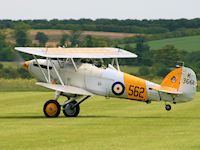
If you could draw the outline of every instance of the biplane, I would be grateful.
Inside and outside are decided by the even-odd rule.
[[[74,117],[78,116],[80,109],[79,105],[93,95],[98,95],[106,97],[115,97],[123,99],[134,100],[144,102],[150,104],[152,101],[165,102],[165,109],[168,111],[172,109],[170,103],[181,103],[191,101],[195,95],[197,83],[196,76],[193,70],[182,65],[179,65],[166,76],[160,85],[120,71],[120,67],[118,59],[123,58],[136,58],[137,55],[122,49],[116,48],[64,48],[20,47],[16,47],[15,50],[32,55],[34,59],[23,63],[23,67],[29,71],[38,81],[36,84],[55,91],[55,97],[44,104],[43,111],[46,117],[59,117],[61,109],[66,117]],[[66,96],[66,101],[62,104],[58,102],[60,96]],[[112,61],[107,66],[103,65],[104,59],[108,59]]]

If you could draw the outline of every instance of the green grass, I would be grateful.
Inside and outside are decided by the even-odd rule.
[[[4,79],[0,78],[0,92],[15,91],[48,91],[47,89],[39,86],[34,83],[38,82],[34,79]]]
[[[137,66],[120,66],[120,70],[126,73],[129,73],[134,74],[138,73],[139,67]]]
[[[152,50],[153,49],[159,49],[165,46],[166,45],[174,45],[176,48],[190,52],[195,51],[200,51],[200,36],[189,36],[185,37],[177,38],[172,38],[160,40],[157,40],[148,42],[148,43]],[[130,46],[135,47],[135,44],[131,44]],[[125,45],[123,44],[121,45],[119,45],[123,47]]]
[[[108,150],[112,149],[119,150],[130,149],[151,150],[149,149],[158,150],[200,150],[200,140],[199,136],[200,130],[200,93],[198,93],[194,101],[188,103],[173,105],[172,112],[166,112],[164,109],[164,103],[153,103],[148,105],[144,103],[115,99],[106,99],[102,97],[92,97],[81,105],[81,111],[79,117],[75,118],[65,118],[62,113],[59,118],[49,119],[43,117],[42,108],[45,100],[53,98],[53,93],[49,92],[0,92],[0,101],[1,105],[0,110],[0,149],[5,150],[13,149],[28,150],[35,149],[33,150],[57,149],[62,150],[66,149],[79,150]]]
[[[22,67],[20,65],[14,62],[6,62],[0,61],[0,64],[3,64],[4,68],[11,68],[9,67],[13,68],[15,68]]]
[[[196,51],[200,51],[200,36],[187,36],[189,37],[173,38],[160,40],[148,42],[149,46],[153,49],[158,49],[164,47],[166,45],[174,45],[176,48],[184,50],[189,52]]]

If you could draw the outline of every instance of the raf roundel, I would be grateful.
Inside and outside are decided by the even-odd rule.
[[[116,95],[122,95],[124,93],[125,87],[123,84],[124,83],[119,82],[115,82],[112,86],[112,92]]]

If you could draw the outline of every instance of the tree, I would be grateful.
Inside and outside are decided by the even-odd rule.
[[[48,38],[46,34],[42,32],[38,32],[35,37],[35,40],[38,40],[39,44],[39,46],[45,46],[48,41]]]
[[[24,79],[25,78],[31,78],[30,74],[23,68],[19,68],[15,71],[19,74],[19,77]]]
[[[4,68],[2,67],[4,67],[2,63],[0,63],[0,70]]]
[[[140,67],[138,72],[140,76],[141,75],[142,76],[146,76],[150,74],[150,71],[148,67],[147,66],[143,66],[141,67]]]
[[[167,75],[170,71],[170,69],[167,65],[163,64],[156,64],[152,66],[151,70],[151,74],[155,75],[153,76],[158,76],[163,77]]]
[[[60,40],[60,41],[59,45],[62,46],[68,46],[66,44],[67,40],[71,37],[67,34],[63,34]]]
[[[91,35],[87,35],[85,38],[86,45],[84,46],[89,47],[93,47],[94,46],[93,39]]]
[[[154,56],[153,57],[154,63],[161,64],[163,64],[170,67],[174,67],[176,65],[177,61],[184,61],[184,58],[186,54],[187,56],[187,52],[181,51],[177,49],[172,45],[166,45],[166,46],[160,49],[153,52],[155,54],[153,54]]]
[[[13,48],[12,44],[11,44],[6,41],[6,37],[1,31],[0,33],[0,61],[12,61],[14,58]]]
[[[69,37],[71,44],[70,46],[72,47],[76,47],[79,46],[80,42],[80,40],[81,32],[79,31],[71,31],[70,35],[70,39]]]
[[[143,54],[150,51],[150,47],[145,43],[146,41],[145,37],[141,36],[139,36],[135,39],[136,45],[135,52],[136,54],[141,56]]]
[[[137,65],[146,65],[151,66],[152,64],[152,62],[150,58],[151,56],[150,48],[148,44],[145,43],[146,41],[145,37],[141,36],[139,36],[134,40],[136,41],[136,45],[135,52],[138,56],[137,61]]]
[[[31,43],[29,39],[28,40],[27,32],[30,28],[30,26],[23,22],[19,22],[21,23],[16,24],[15,28],[15,32],[16,46],[27,46],[31,44],[29,43]]]

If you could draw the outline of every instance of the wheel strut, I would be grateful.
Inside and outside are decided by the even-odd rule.
[[[81,100],[77,103],[72,106],[72,109],[76,107],[76,106],[80,104],[90,97],[91,96],[87,96]]]

